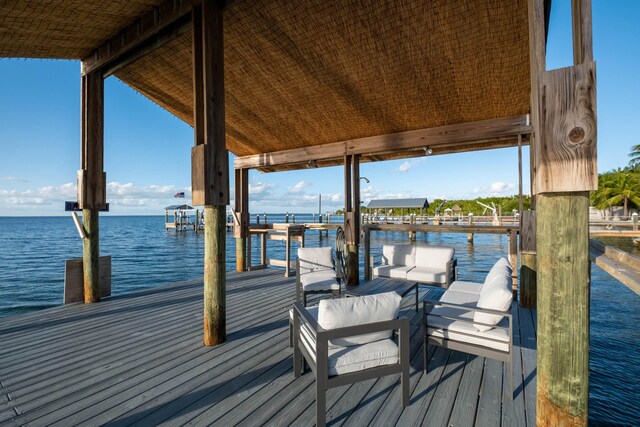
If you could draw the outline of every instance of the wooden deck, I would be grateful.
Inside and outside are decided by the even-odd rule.
[[[291,351],[288,347],[288,312],[294,296],[294,278],[284,279],[281,271],[267,269],[245,273],[229,273],[227,294],[228,342],[214,348],[202,347],[202,281],[178,283],[137,293],[114,297],[94,305],[69,305],[0,320],[0,425],[184,425],[313,425],[315,421],[314,377],[310,372],[295,381],[292,371]],[[414,298],[410,293],[404,301],[406,315],[412,318],[412,338],[411,405],[405,409],[401,407],[397,375],[329,390],[327,397],[327,420],[330,425],[486,425],[531,426],[535,424],[536,368],[535,312],[519,308],[514,318],[514,344],[516,348],[513,401],[508,385],[510,380],[501,363],[440,348],[430,352],[430,373],[424,376],[420,317],[413,309]],[[421,297],[433,291],[422,288]]]

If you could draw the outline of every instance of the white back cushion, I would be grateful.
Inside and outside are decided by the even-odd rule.
[[[477,303],[477,308],[483,308],[506,312],[510,309],[513,297],[511,286],[511,275],[500,275],[494,278],[492,282],[484,284],[480,293],[480,297]],[[478,312],[474,312],[474,322],[479,322],[485,324],[492,325],[496,325],[501,321],[504,316]],[[474,325],[477,330],[481,332],[485,332],[491,330],[491,326],[482,325],[475,323]]]
[[[415,266],[419,268],[432,268],[444,270],[447,262],[453,259],[455,252],[454,248],[445,246],[433,246],[421,245],[416,247]]]
[[[321,327],[327,330],[350,326],[360,325],[393,319],[397,318],[400,305],[402,298],[394,291],[380,294],[367,296],[336,299],[324,299],[320,301],[318,308],[318,322]],[[390,338],[392,334],[391,330],[331,340],[329,341],[330,345],[343,347],[366,344],[367,343]]]
[[[323,247],[319,248],[298,248],[298,255],[301,271],[316,271],[333,269],[333,261],[330,247]]]
[[[382,263],[386,265],[415,267],[415,245],[399,244],[401,245],[383,245]]]
[[[511,276],[512,272],[511,266],[508,260],[503,257],[498,260],[491,269],[487,275],[484,283],[486,284],[493,281],[493,279],[497,277],[502,275],[506,275]]]

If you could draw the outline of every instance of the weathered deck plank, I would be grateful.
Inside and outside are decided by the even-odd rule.
[[[284,279],[280,271],[268,269],[244,273],[229,273],[227,293],[228,341],[215,349],[202,346],[202,281],[194,280],[109,298],[95,305],[74,304],[0,320],[0,423],[4,425],[184,425],[313,425],[315,421],[315,391],[313,374],[308,372],[298,379],[294,378],[291,367],[291,351],[288,347],[288,310],[294,297],[294,278]],[[514,368],[515,401],[508,401],[508,375],[501,370],[504,364],[435,347],[429,348],[430,373],[423,374],[421,313],[413,310],[414,294],[408,294],[403,303],[403,311],[411,323],[410,407],[402,408],[399,378],[392,376],[332,389],[327,392],[327,420],[332,425],[472,425],[476,422],[497,425],[530,424],[535,421],[535,312],[518,308],[514,323],[514,342],[516,349]],[[437,296],[441,291],[421,287],[420,298]]]

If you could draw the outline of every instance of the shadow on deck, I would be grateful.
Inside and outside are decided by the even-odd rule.
[[[313,374],[307,373],[297,380],[293,378],[291,351],[288,347],[288,311],[294,297],[294,278],[286,279],[277,270],[261,270],[245,273],[229,273],[227,290],[228,342],[214,348],[202,346],[202,281],[190,281],[111,298],[94,305],[69,305],[0,320],[0,425],[53,425],[104,424],[117,426],[170,424],[219,425],[313,425],[315,421],[315,394]],[[514,381],[513,400],[509,388],[509,375],[502,363],[441,348],[429,349],[429,375],[424,374],[420,315],[411,309],[413,299],[410,294],[404,301],[405,314],[412,319],[411,405],[402,409],[397,375],[328,390],[327,399],[327,420],[329,425],[535,425],[536,369],[535,311],[518,308],[514,316]],[[420,297],[439,291],[423,287]]]

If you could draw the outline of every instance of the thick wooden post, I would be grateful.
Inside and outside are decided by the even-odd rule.
[[[360,194],[359,187],[360,183],[359,162],[359,155],[347,155],[345,158],[345,218],[344,226],[345,232],[345,240],[347,248],[346,267],[347,285],[359,285],[359,236],[360,232],[359,215],[359,202]]]
[[[588,419],[589,376],[589,308],[590,276],[588,208],[590,191],[597,189],[595,65],[591,56],[591,0],[573,0],[574,26],[573,30],[575,66],[549,71],[532,67],[532,93],[536,82],[534,99],[537,106],[533,125],[535,136],[532,149],[535,163],[537,274],[538,331],[537,372],[537,399],[536,416],[538,425],[586,426]],[[529,19],[533,35],[543,33],[544,0],[530,0]],[[537,53],[542,59],[532,63],[544,63],[544,38],[537,36],[529,44],[536,47]]]
[[[520,217],[520,273],[519,277],[520,285],[520,304],[525,307],[530,308],[535,308],[537,304],[537,277],[536,254],[536,220],[535,211],[523,211]]]
[[[234,236],[236,239],[236,271],[242,272],[247,270],[247,238],[249,234],[248,182],[248,169],[235,169],[235,202],[234,225]]]
[[[564,425],[587,426],[588,416],[589,374],[588,370],[589,352],[589,304],[590,278],[588,224],[589,197],[587,192],[575,193],[539,194],[537,201],[538,250],[537,254],[538,274],[538,317],[537,416],[538,425]]]
[[[89,303],[98,302],[100,298],[99,269],[99,209],[106,207],[106,177],[103,171],[104,117],[104,81],[100,70],[82,75],[81,98],[81,168],[78,172],[78,202],[83,214],[83,221],[86,237],[83,241],[84,302]]]
[[[517,301],[518,287],[518,252],[517,233],[511,229],[508,235],[508,254],[509,262],[511,266],[513,271],[512,278],[512,287],[513,299]]]
[[[225,214],[229,199],[228,154],[225,140],[223,22],[222,10],[215,0],[203,0],[200,6],[194,7],[192,16],[193,30],[194,98],[194,132],[195,146],[192,151],[192,195],[194,205],[205,205],[204,289],[204,344],[209,346],[223,343],[226,338],[226,281],[225,254],[226,232]]]
[[[371,280],[372,278],[371,272],[372,264],[371,266],[370,243],[370,230],[368,226],[365,226],[364,231],[364,274],[365,280]]]

